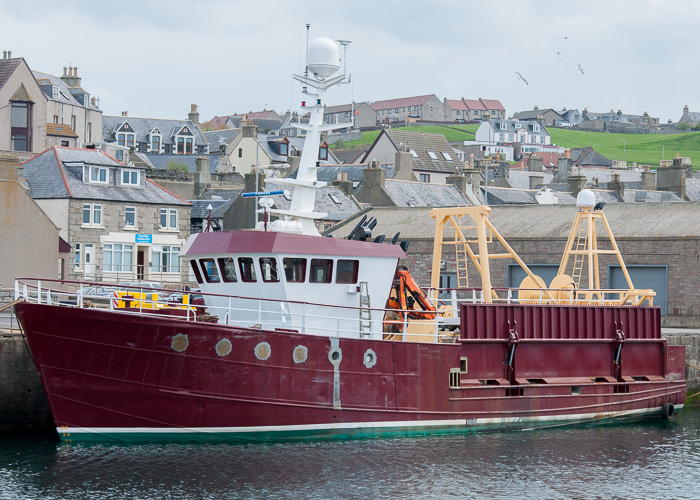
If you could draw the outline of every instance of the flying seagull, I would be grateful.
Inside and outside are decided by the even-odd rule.
[[[527,85],[529,85],[529,84],[525,78],[517,71],[515,71],[515,72],[519,78],[520,79]]]
[[[584,74],[584,70],[580,64],[581,63],[577,63],[577,69],[582,73],[580,74]]]

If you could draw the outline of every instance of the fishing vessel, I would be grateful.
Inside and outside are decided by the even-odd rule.
[[[557,278],[548,286],[528,268],[489,221],[489,206],[432,209],[436,226],[431,285],[423,290],[400,261],[406,257],[408,242],[371,236],[375,221],[362,219],[345,238],[322,237],[315,226],[314,196],[321,184],[315,176],[321,133],[351,124],[323,124],[325,90],[349,80],[340,70],[339,43],[323,37],[309,44],[306,73],[294,76],[304,87],[309,123],[295,125],[307,133],[296,178],[273,179],[293,192],[289,210],[274,210],[262,199],[265,218],[256,231],[208,232],[191,235],[182,252],[205,304],[194,305],[193,292],[184,292],[177,305],[137,286],[123,288],[101,307],[57,281],[22,278],[15,281],[16,312],[44,387],[59,436],[65,441],[110,440],[266,440],[462,432],[491,429],[520,429],[648,417],[669,418],[682,408],[686,397],[684,346],[670,346],[660,335],[660,308],[653,306],[654,291],[634,289],[604,214],[591,191],[582,191]],[[528,275],[518,289],[496,288],[489,277],[491,259],[513,259]],[[626,290],[601,290],[598,259],[617,258],[630,285]],[[455,254],[459,288],[439,290],[440,263],[449,251]],[[469,277],[480,279],[477,287],[469,286]],[[597,236],[602,226],[607,247]]]

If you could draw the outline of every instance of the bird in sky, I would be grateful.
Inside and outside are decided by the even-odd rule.
[[[581,63],[577,63],[577,69],[582,73],[580,74],[584,74],[584,70],[580,64]]]
[[[525,78],[517,71],[515,71],[515,72],[519,78],[520,79],[527,85],[529,85],[529,84]]]

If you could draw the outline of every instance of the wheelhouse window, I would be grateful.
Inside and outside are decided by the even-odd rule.
[[[259,259],[259,261],[263,282],[279,282],[279,277],[277,267],[277,262],[275,258],[264,257]]]
[[[27,152],[31,151],[32,145],[32,103],[28,102],[11,102],[11,133],[12,149],[15,151],[23,151]]]
[[[197,282],[201,284],[203,282],[201,274],[199,269],[197,265],[197,261],[195,259],[191,259],[193,260],[190,260],[190,265],[194,275]]]
[[[305,282],[306,273],[307,259],[303,258],[283,258],[283,265],[285,276],[287,282]]]
[[[210,283],[216,283],[220,282],[219,272],[215,262],[213,258],[209,258],[205,259],[200,259],[200,262],[206,281]]]
[[[104,271],[109,272],[130,272],[132,269],[133,249],[133,245],[129,244],[115,243],[105,243],[104,246],[103,261]]]
[[[160,228],[165,229],[176,230],[178,226],[177,225],[177,209],[173,208],[161,208],[160,213]]]
[[[222,277],[224,282],[237,282],[237,279],[234,259],[230,257],[223,258],[219,258],[218,262],[222,272]]]
[[[358,280],[359,260],[350,260],[340,259],[337,261],[336,278],[336,283],[345,284],[356,284]]]
[[[254,262],[252,258],[248,257],[240,257],[238,260],[241,279],[244,282],[256,282],[257,280],[255,271],[254,266]]]
[[[83,209],[82,207],[83,217],[83,226],[102,226],[102,204],[83,203]]]
[[[89,168],[89,183],[96,183],[107,184],[108,174],[107,168],[101,167],[97,167],[93,166]]]
[[[312,283],[331,283],[332,279],[333,261],[332,259],[311,259],[310,266],[310,274],[309,281]]]

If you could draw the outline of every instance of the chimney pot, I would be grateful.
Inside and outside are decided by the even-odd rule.
[[[12,53],[9,49],[7,52],[7,58],[10,59],[12,58]]]
[[[6,59],[7,57],[7,51],[4,50],[3,53],[3,59]]]
[[[76,67],[74,67],[74,76],[77,77],[78,75],[78,68]]]
[[[63,76],[66,77],[67,75],[67,67],[64,67],[63,70]]]

